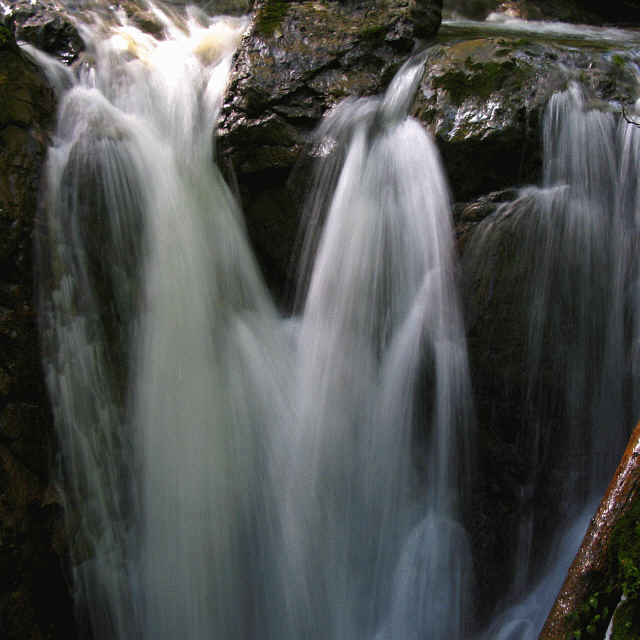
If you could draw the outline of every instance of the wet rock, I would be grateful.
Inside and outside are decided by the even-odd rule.
[[[518,197],[518,193],[516,189],[506,189],[481,196],[476,200],[469,203],[456,203],[453,208],[453,217],[456,242],[459,252],[462,254],[473,232],[480,222],[495,212],[501,204],[513,201]]]
[[[17,40],[25,41],[69,64],[73,62],[84,48],[83,40],[68,13],[75,9],[66,9],[53,0],[45,0],[34,4],[28,0],[15,0],[11,5],[11,10],[5,18],[6,24],[11,27]]]
[[[443,29],[439,37],[441,44],[432,48],[427,61],[427,69],[416,102],[414,113],[434,135],[443,158],[455,201],[469,201],[487,192],[538,182],[541,168],[542,114],[550,96],[556,91],[564,89],[570,80],[575,79],[588,88],[594,100],[629,100],[634,94],[632,65],[628,64],[627,54],[604,53],[596,48],[579,47],[573,42],[547,42],[533,38],[511,37],[475,37]]]
[[[474,399],[477,418],[476,447],[477,464],[472,485],[472,509],[468,515],[467,528],[470,532],[476,567],[477,593],[481,595],[476,604],[478,620],[487,620],[501,590],[505,589],[517,544],[519,523],[523,509],[529,506],[522,503],[521,492],[532,474],[519,432],[526,419],[527,364],[526,345],[528,331],[526,295],[522,285],[524,267],[519,244],[512,240],[509,194],[500,195],[484,197],[464,207],[457,217],[458,223],[470,225],[470,235],[481,223],[484,229],[490,228],[495,240],[490,251],[475,252],[467,237],[462,233],[464,249],[461,280]],[[500,204],[495,200],[508,200]]]
[[[293,239],[306,189],[300,179],[306,177],[303,169],[292,180],[291,167],[304,161],[309,136],[323,114],[346,96],[381,93],[412,48],[417,29],[406,16],[412,12],[380,12],[375,5],[278,2],[261,5],[253,30],[240,49],[222,118],[219,143],[222,166],[232,168],[247,217],[248,230],[262,264],[277,293],[281,292],[291,270],[293,245],[278,241],[278,251],[263,234],[264,228],[282,229],[282,236]],[[636,90],[632,57],[624,46],[566,39],[545,40],[533,35],[489,36],[479,30],[471,32],[447,24],[438,35],[438,43],[430,48],[425,74],[412,112],[433,134],[440,149],[454,197],[457,202],[469,202],[485,194],[539,181],[541,166],[541,116],[550,96],[575,79],[585,87],[594,101],[629,103]],[[287,219],[293,228],[285,228]]]
[[[142,31],[158,38],[162,36],[164,29],[164,25],[159,21],[154,13],[150,9],[142,7],[136,2],[124,0],[120,0],[116,5],[124,11],[128,19],[137,27]]]
[[[0,26],[0,274],[0,474],[0,636],[8,639],[73,637],[70,597],[65,583],[59,551],[54,550],[54,540],[62,525],[62,509],[52,487],[49,472],[53,456],[53,427],[42,374],[33,292],[33,249],[37,198],[54,104],[53,93],[38,70],[21,53],[7,27]]]
[[[417,40],[434,36],[440,21],[441,2],[430,0],[392,0],[388,2],[340,2],[333,0],[306,2],[268,0],[258,5],[252,29],[240,47],[221,120],[219,143],[223,166],[234,173],[247,218],[248,230],[269,280],[280,293],[286,284],[292,245],[273,251],[271,239],[262,235],[265,228],[279,229],[288,238],[294,238],[300,211],[302,186],[289,182],[292,167],[303,160],[303,152],[312,132],[324,113],[345,97],[377,94],[384,90],[397,69],[407,58]],[[299,171],[296,176],[304,177],[304,171]]]

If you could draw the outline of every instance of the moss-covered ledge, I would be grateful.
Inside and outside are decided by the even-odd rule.
[[[7,26],[0,26],[0,274],[0,445],[0,637],[7,640],[73,638],[72,605],[63,570],[62,508],[50,471],[55,448],[52,418],[45,392],[34,303],[33,247],[40,181],[55,108],[53,92],[38,69],[22,55]]]

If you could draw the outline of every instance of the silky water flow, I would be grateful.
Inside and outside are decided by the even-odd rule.
[[[465,253],[463,270],[481,290],[508,291],[515,308],[524,310],[526,390],[522,426],[515,425],[517,446],[528,452],[528,477],[523,487],[518,543],[510,557],[512,582],[502,610],[486,633],[487,640],[536,640],[586,529],[620,457],[637,413],[638,302],[637,224],[640,212],[636,174],[640,139],[639,130],[624,119],[591,107],[579,85],[573,83],[550,99],[544,115],[543,186],[523,188],[515,201],[503,205],[478,227]],[[548,529],[543,511],[555,513],[553,529]],[[515,258],[511,265],[500,262],[506,254]]]
[[[317,164],[304,219],[306,229],[296,317],[284,320],[275,310],[246,241],[241,211],[212,160],[211,140],[234,51],[247,22],[241,18],[211,18],[192,8],[183,14],[149,3],[164,32],[160,39],[140,31],[121,14],[84,2],[82,32],[89,54],[74,72],[28,46],[60,96],[58,127],[49,154],[39,247],[42,337],[46,374],[61,446],[61,464],[78,620],[98,638],[184,638],[451,639],[474,636],[470,545],[462,522],[469,495],[473,422],[465,340],[456,289],[448,191],[435,148],[420,124],[407,115],[422,72],[423,58],[413,58],[402,68],[383,97],[345,100],[324,119],[311,144]],[[640,199],[636,179],[640,131],[622,119],[590,108],[577,84],[551,98],[544,120],[544,185],[526,189],[479,226],[465,252],[463,270],[482,291],[507,286],[525,312],[527,389],[517,446],[529,453],[518,534],[503,573],[511,577],[505,600],[483,638],[533,640],[538,634],[597,501],[622,449],[636,402],[640,322],[636,313],[639,277],[635,236]],[[551,496],[559,519],[550,532],[532,496]],[[499,261],[507,240],[518,245],[518,267],[510,272]]]
[[[315,138],[318,166],[307,214],[310,233],[299,315],[286,321],[276,313],[247,244],[241,212],[212,159],[211,143],[233,52],[246,25],[244,19],[210,18],[192,9],[182,16],[149,3],[164,32],[162,40],[140,31],[122,13],[86,11],[82,31],[89,53],[74,73],[32,50],[60,94],[58,126],[49,155],[40,247],[41,328],[46,374],[61,446],[62,472],[78,619],[98,638],[199,639],[297,638],[462,638],[468,618],[471,558],[461,518],[469,468],[470,393],[465,341],[454,279],[454,257],[447,187],[435,148],[420,124],[406,116],[423,69],[423,59],[411,60],[399,73],[384,97],[345,101],[323,123]]]

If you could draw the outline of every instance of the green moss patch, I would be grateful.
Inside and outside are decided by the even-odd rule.
[[[592,585],[591,594],[584,605],[577,611],[570,614],[570,632],[567,640],[602,639],[604,636],[612,615],[614,616],[612,640],[640,640],[640,499],[636,496],[629,511],[619,520],[612,534],[609,546],[606,571],[602,574],[589,576],[589,581]],[[627,599],[618,606],[622,595]]]
[[[465,63],[465,70],[458,69],[449,71],[434,79],[433,84],[436,88],[441,88],[446,90],[455,104],[460,104],[467,98],[475,97],[484,100],[488,99],[493,92],[501,90],[508,85],[518,86],[523,83],[527,75],[514,61],[508,60],[501,62],[492,61],[481,63],[477,63],[468,58]]]
[[[281,23],[288,10],[289,6],[288,0],[266,0],[264,4],[258,12],[255,25],[255,33],[268,37],[272,36]]]
[[[612,568],[612,576],[616,586],[627,599],[616,611],[614,619],[612,640],[640,640],[640,500],[636,496],[631,508],[617,524],[612,537],[610,552],[610,557]]]
[[[363,40],[370,41],[374,42],[383,41],[386,35],[387,31],[387,24],[373,23],[364,26],[360,33]]]
[[[620,596],[606,582],[604,575],[590,576],[594,585],[599,585],[600,590],[595,590],[578,611],[573,612],[569,617],[571,632],[567,635],[568,640],[582,640],[603,638],[607,629],[612,612]]]

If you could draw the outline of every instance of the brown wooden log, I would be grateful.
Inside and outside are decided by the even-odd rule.
[[[538,640],[565,640],[570,630],[569,615],[579,610],[589,597],[590,589],[590,576],[606,571],[607,553],[612,532],[619,519],[626,511],[636,490],[640,485],[640,422],[632,433],[620,463],[592,520],[578,552],[569,570],[564,583],[550,612]]]

